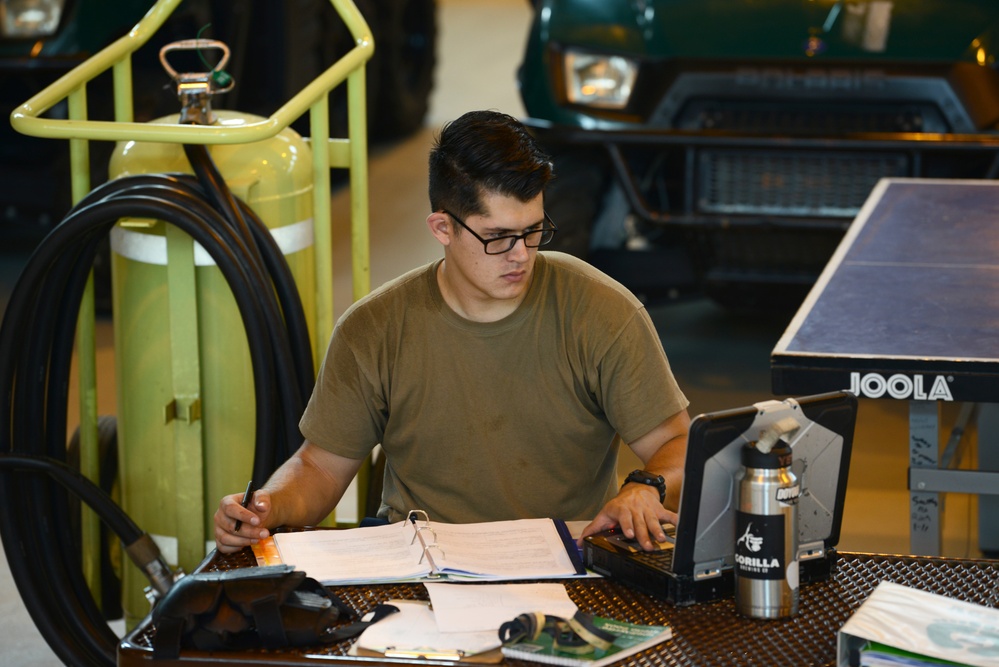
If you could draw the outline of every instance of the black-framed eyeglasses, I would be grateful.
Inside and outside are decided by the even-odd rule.
[[[539,229],[530,230],[518,235],[505,235],[487,239],[482,237],[469,227],[458,217],[446,209],[442,209],[442,212],[448,215],[456,222],[482,243],[486,254],[493,255],[503,254],[511,250],[519,240],[523,240],[527,248],[536,248],[548,244],[552,239],[558,227],[545,211],[544,216],[546,225]]]

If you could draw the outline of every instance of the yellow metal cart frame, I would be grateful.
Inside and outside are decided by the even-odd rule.
[[[316,333],[313,354],[317,364],[322,359],[333,324],[330,168],[341,168],[349,171],[352,294],[355,300],[370,290],[368,222],[369,218],[365,68],[375,49],[370,28],[351,0],[330,0],[353,37],[354,47],[269,117],[235,127],[134,123],[132,85],[132,55],[153,36],[182,0],[159,0],[129,33],[84,62],[13,111],[10,118],[14,130],[30,136],[69,140],[72,198],[75,204],[91,190],[89,141],[130,141],[212,145],[252,143],[272,138],[308,111],[313,161],[313,211],[315,250]],[[91,277],[83,298],[76,338],[80,392],[80,472],[96,483],[99,479],[96,349],[93,281]],[[114,120],[92,120],[87,118],[87,85],[99,75],[112,71]],[[84,571],[92,590],[100,590],[100,565],[98,561],[99,519],[87,510],[83,516]],[[342,84],[347,85],[348,137],[329,137],[329,93]],[[68,107],[68,118],[47,118],[43,115],[65,100]]]

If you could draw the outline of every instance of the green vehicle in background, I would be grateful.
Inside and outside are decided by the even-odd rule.
[[[159,48],[167,43],[200,36],[225,42],[233,52],[227,69],[236,83],[232,91],[213,100],[213,106],[267,117],[352,47],[351,37],[328,0],[184,0],[162,28],[133,58],[134,119],[147,121],[180,111],[175,88],[159,62]],[[154,6],[154,0],[0,0],[0,103],[4,116],[86,59],[129,31]],[[392,139],[412,133],[423,124],[433,86],[436,63],[436,0],[354,0],[375,37],[376,51],[367,68],[367,103],[370,138],[374,141]],[[32,244],[61,219],[70,207],[68,143],[18,135],[6,120],[0,124],[0,238],[6,243],[22,239]],[[108,73],[87,87],[88,114],[91,119],[111,120],[111,81]],[[112,145],[106,142],[92,143],[92,186],[104,181]],[[331,97],[331,135],[345,136],[346,117],[345,90],[336,90]],[[300,133],[308,136],[307,117],[295,126]],[[66,116],[65,104],[49,112],[53,117]],[[190,71],[204,71],[203,64],[193,63]]]
[[[991,0],[535,0],[535,13],[518,79],[528,123],[553,157],[557,174],[546,196],[546,207],[560,229],[551,247],[587,258],[651,302],[692,294],[706,295],[731,308],[794,308],[810,288],[877,180],[883,177],[990,179],[999,176],[999,73],[996,69],[999,4]]]

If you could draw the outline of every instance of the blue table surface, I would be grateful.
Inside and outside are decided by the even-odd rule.
[[[774,354],[894,358],[951,359],[967,362],[999,360],[999,182],[908,179],[886,179],[878,185],[806,301],[774,350]]]

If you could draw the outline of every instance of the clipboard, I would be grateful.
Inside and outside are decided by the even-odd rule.
[[[436,662],[476,664],[498,664],[502,662],[504,657],[499,647],[479,654],[468,655],[450,652],[443,652],[439,653],[431,651],[424,652],[420,651],[409,652],[403,651],[382,653],[371,650],[357,648],[352,650],[350,654],[359,657],[377,658],[388,661],[397,660],[401,662],[409,662],[416,660],[425,661],[432,664]]]
[[[388,660],[455,663],[494,664],[502,662],[501,643],[497,632],[451,633],[442,633],[438,630],[435,618],[428,602],[415,600],[390,600],[385,602],[398,608],[399,612],[385,617],[377,623],[368,626],[349,649],[348,655],[378,658]]]

